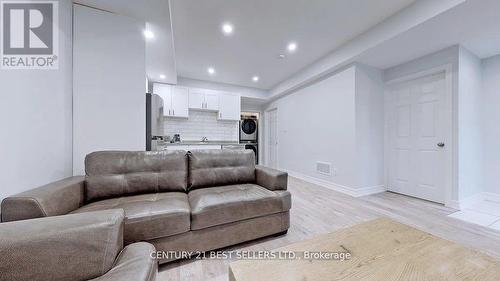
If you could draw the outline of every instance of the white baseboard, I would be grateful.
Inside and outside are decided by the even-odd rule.
[[[451,201],[445,202],[445,206],[453,209],[459,210],[461,209],[460,202],[457,200],[449,200]]]
[[[468,197],[461,200],[452,200],[445,205],[447,206],[456,209],[460,210],[465,209],[479,202],[484,201],[492,201],[498,203],[500,203],[500,194],[496,193],[484,192],[480,192]]]
[[[378,193],[385,192],[387,188],[383,185],[373,186],[359,188],[355,188],[342,185],[320,179],[316,178],[296,172],[292,171],[287,171],[290,176],[312,183],[323,187],[355,197],[359,197]]]
[[[500,194],[496,193],[484,192],[482,192],[482,196],[484,200],[491,201],[495,202],[500,203]]]

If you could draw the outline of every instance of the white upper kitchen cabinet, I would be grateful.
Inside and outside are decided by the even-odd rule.
[[[153,86],[153,93],[159,95],[163,100],[164,109],[163,111],[165,116],[171,117],[188,118],[188,103],[189,99],[188,94],[188,88],[169,85],[168,84],[154,83]]]
[[[213,91],[207,91],[205,95],[205,109],[210,110],[215,110],[215,111],[219,110],[219,96],[217,92]]]
[[[204,109],[205,99],[205,91],[204,89],[190,88],[189,91],[189,108],[192,109]]]
[[[207,110],[218,111],[218,96],[217,92],[204,89],[190,88],[189,91],[189,108],[192,109],[203,110]]]
[[[172,91],[172,99],[171,101],[172,105],[171,110],[172,108],[172,117],[178,117],[187,118],[189,117],[189,113],[188,109],[189,105],[189,99],[188,88],[184,87],[173,86]]]
[[[240,96],[236,94],[205,89],[194,88],[190,88],[159,83],[153,83],[153,93],[158,95],[163,99],[164,107],[164,116],[180,118],[189,118],[189,109],[212,111],[217,111],[218,120],[231,120],[240,121],[241,101]]]
[[[218,95],[219,99],[219,107],[218,120],[230,120],[239,121],[241,118],[240,113],[241,115],[241,99],[239,95],[231,94],[222,94],[222,93]]]

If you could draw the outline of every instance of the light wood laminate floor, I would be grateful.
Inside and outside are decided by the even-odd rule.
[[[435,235],[442,238],[456,242],[468,247],[479,250],[496,258],[500,259],[500,231],[461,221],[446,216],[457,210],[450,209],[439,204],[388,192],[357,198],[352,197],[294,178],[289,178],[289,190],[292,194],[291,225],[287,235],[269,238],[265,238],[227,248],[229,250],[248,250],[252,251],[269,250],[307,239],[339,229],[384,216]],[[167,281],[211,281],[228,280],[228,260],[206,260],[183,260],[160,266],[158,280]]]

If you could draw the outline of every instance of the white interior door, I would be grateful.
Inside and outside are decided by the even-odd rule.
[[[387,120],[388,136],[388,190],[444,204],[446,191],[445,186],[446,175],[445,171],[446,159],[445,151],[450,148],[446,146],[445,139],[446,123],[445,112],[446,92],[445,73],[422,78],[394,85],[389,88],[386,105],[388,110]]]
[[[267,142],[268,152],[268,166],[272,168],[278,168],[278,137],[277,132],[278,134],[277,127],[278,126],[277,119],[277,109],[274,109],[268,112],[268,139],[267,137],[268,143]]]

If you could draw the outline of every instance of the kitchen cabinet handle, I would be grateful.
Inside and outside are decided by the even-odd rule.
[[[222,118],[222,113],[219,113],[219,118]]]
[[[172,110],[172,113],[175,117],[175,110]]]
[[[169,114],[168,114],[170,117],[171,113],[171,109],[169,109]]]

